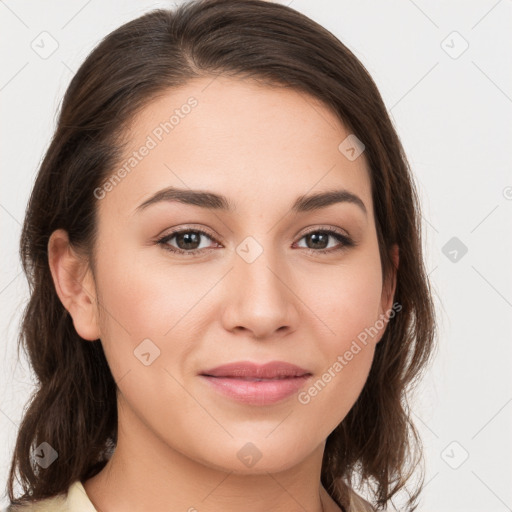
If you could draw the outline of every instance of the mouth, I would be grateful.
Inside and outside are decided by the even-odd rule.
[[[224,376],[216,376],[205,374],[201,374],[202,376],[221,379],[230,379],[243,381],[254,382],[261,382],[276,381],[290,379],[300,378],[311,374],[306,374],[298,376],[281,376],[273,378],[264,378],[246,377]]]
[[[312,375],[311,372],[292,364],[278,361],[260,365],[244,361],[221,366],[199,373],[200,377],[209,384],[210,388],[226,397],[247,405],[269,405],[281,402],[298,392]]]
[[[259,364],[248,361],[239,361],[226,364],[201,372],[200,375],[212,377],[233,378],[244,379],[267,380],[284,379],[288,378],[301,377],[307,375],[312,375],[309,371],[296,365],[282,361],[274,361],[263,364]]]

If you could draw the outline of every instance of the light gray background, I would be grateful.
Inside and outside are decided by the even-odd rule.
[[[416,394],[414,416],[426,447],[427,482],[420,511],[512,511],[512,455],[511,318],[512,298],[510,221],[512,213],[511,132],[512,96],[511,38],[512,0],[434,2],[405,0],[387,2],[282,0],[332,31],[356,54],[376,81],[409,157],[420,191],[423,205],[425,257],[434,288],[439,318],[439,353]],[[17,254],[20,229],[35,174],[53,131],[58,106],[71,77],[96,43],[113,29],[153,8],[171,6],[172,2],[126,1],[28,1],[0,0],[1,70],[0,74],[2,167],[0,194],[0,218],[2,242],[2,264],[0,268],[1,339],[0,398],[0,483],[3,490],[22,410],[33,388],[33,379],[26,361],[16,359],[16,338],[21,310],[27,298],[27,288]],[[454,236],[469,249],[466,254],[446,243]],[[53,38],[59,47],[44,59],[31,46],[50,51]],[[2,494],[0,507],[8,502]]]

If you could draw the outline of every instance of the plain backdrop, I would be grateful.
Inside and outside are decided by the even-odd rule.
[[[410,160],[422,200],[425,260],[433,285],[439,324],[439,352],[416,394],[413,413],[425,447],[427,475],[420,511],[453,512],[500,512],[512,510],[512,388],[511,384],[512,326],[511,218],[512,214],[511,131],[512,105],[511,42],[512,0],[434,2],[405,0],[383,2],[322,0],[318,1],[286,0],[287,4],[328,28],[357,55],[377,83]],[[20,313],[27,299],[27,288],[18,255],[20,229],[35,174],[49,142],[62,96],[73,74],[100,39],[119,26],[156,7],[171,7],[173,3],[135,0],[114,2],[49,0],[45,2],[2,0],[0,4],[1,69],[0,80],[2,164],[0,194],[0,219],[2,247],[0,273],[0,366],[0,506],[7,505],[4,489],[19,421],[35,382],[26,359],[17,360],[16,343]]]

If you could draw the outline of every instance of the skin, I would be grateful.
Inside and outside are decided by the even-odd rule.
[[[115,453],[102,471],[83,483],[94,506],[103,512],[153,510],[203,512],[340,511],[320,483],[320,472],[326,438],[346,416],[362,390],[385,325],[362,349],[308,404],[301,404],[295,395],[271,406],[247,406],[216,393],[197,375],[202,371],[231,361],[288,361],[309,370],[315,382],[349,347],[359,334],[393,306],[395,275],[383,286],[368,169],[364,154],[350,162],[337,147],[350,134],[332,111],[314,98],[293,90],[266,87],[249,80],[222,77],[198,79],[153,101],[133,120],[128,135],[127,156],[142,146],[153,129],[193,95],[199,104],[118,184],[97,203],[99,220],[95,270],[69,245],[65,230],[54,231],[49,243],[49,261],[58,295],[71,315],[77,332],[87,341],[100,339],[118,388],[119,439]],[[134,209],[159,190],[169,186],[222,193],[237,207],[233,214],[175,202],[159,202],[138,213]],[[368,214],[352,203],[342,202],[314,211],[292,214],[291,205],[301,195],[343,188],[362,198]],[[173,228],[202,228],[212,233],[212,239],[201,234],[200,257],[172,253],[155,241]],[[334,228],[351,237],[358,245],[322,255],[320,248],[343,247],[333,235],[320,247],[304,235],[307,228]],[[147,367],[134,354],[134,349],[147,337],[160,349],[160,355]],[[249,235],[256,240],[264,251],[250,264],[235,249]],[[262,456],[252,467],[245,467],[236,454],[250,441]],[[191,251],[175,237],[167,244]]]

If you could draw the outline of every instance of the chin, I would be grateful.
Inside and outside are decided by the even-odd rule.
[[[221,453],[211,453],[207,460],[203,459],[203,463],[218,470],[243,475],[257,475],[285,471],[299,464],[314,448],[308,451],[301,445],[301,451],[297,449],[297,443],[285,446],[280,442],[272,442],[262,437],[252,441],[247,438],[230,440],[229,446],[219,446]]]

